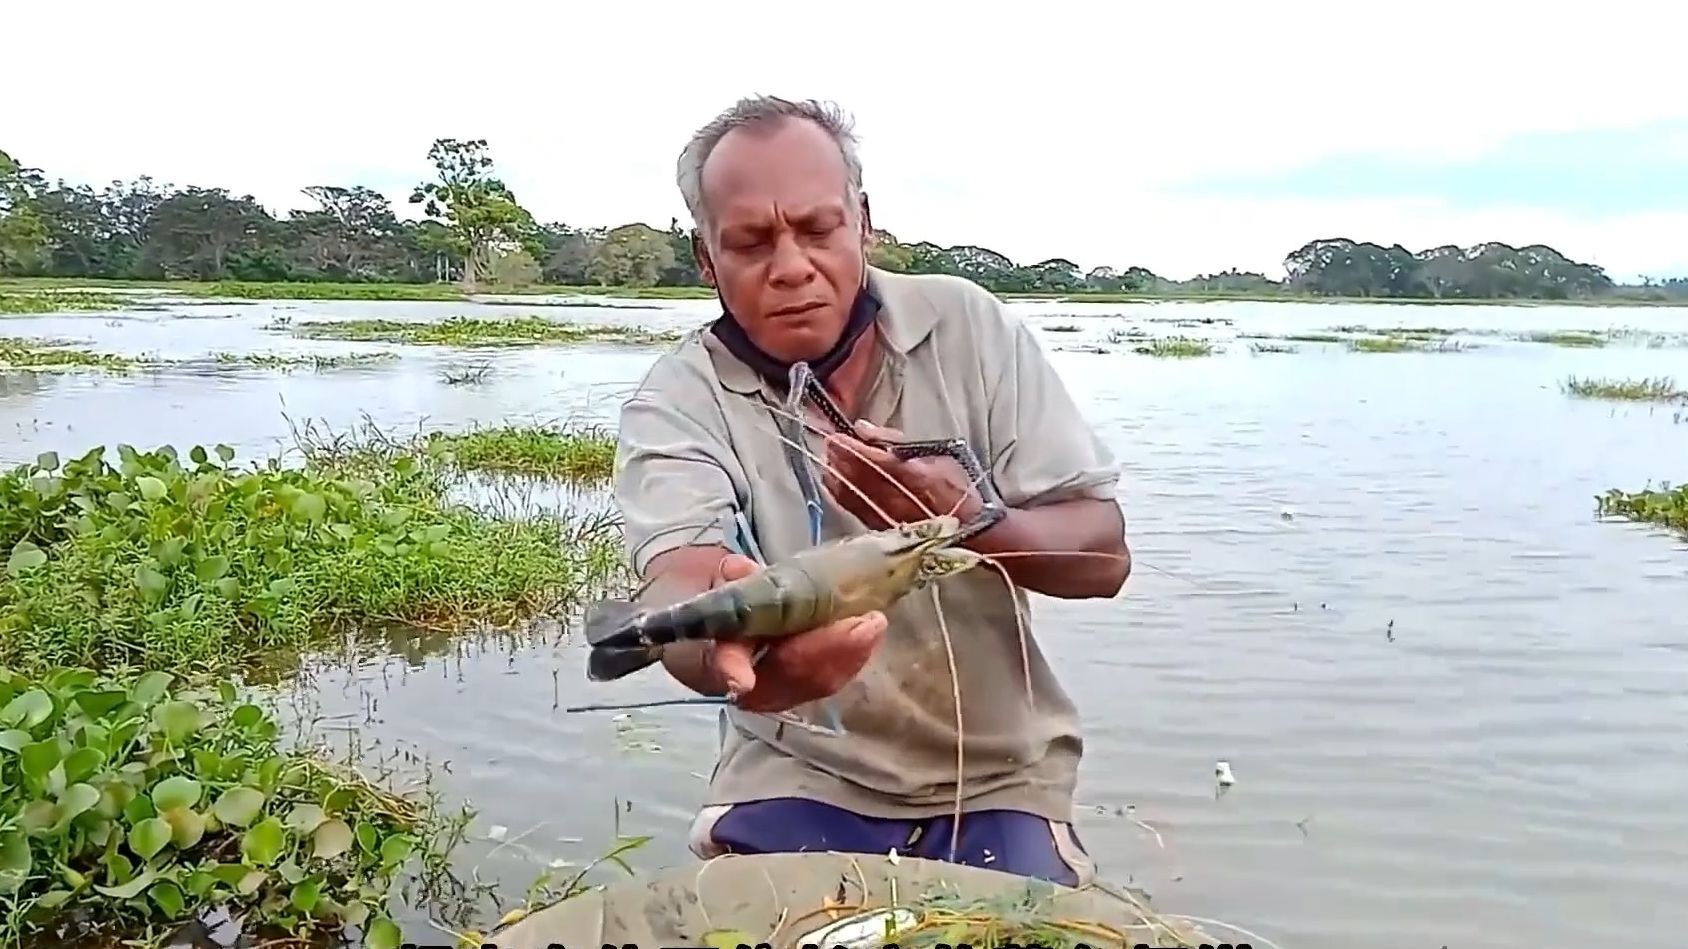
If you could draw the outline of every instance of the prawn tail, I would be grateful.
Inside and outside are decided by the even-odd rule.
[[[607,599],[595,603],[587,609],[584,624],[585,636],[590,647],[587,669],[589,679],[596,681],[610,681],[632,674],[657,662],[662,654],[662,646],[645,642],[635,621],[640,612],[637,606],[625,600]]]
[[[593,681],[611,681],[630,675],[656,663],[662,657],[663,649],[660,645],[622,647],[593,647],[589,653],[587,667],[588,677]]]

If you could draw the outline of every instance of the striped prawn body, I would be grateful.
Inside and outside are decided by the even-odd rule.
[[[959,549],[943,549],[961,526],[957,518],[944,516],[850,537],[804,551],[746,577],[722,585],[673,605],[644,612],[628,601],[606,600],[595,605],[586,618],[586,635],[591,647],[588,663],[588,678],[598,681],[616,680],[658,661],[666,644],[696,640],[777,638],[809,630],[842,619],[886,608],[931,580],[979,563],[978,555]]]

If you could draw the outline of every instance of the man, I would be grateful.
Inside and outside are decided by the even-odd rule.
[[[621,415],[616,488],[635,572],[651,581],[647,596],[668,603],[758,570],[748,551],[777,562],[813,544],[804,498],[779,436],[789,364],[805,360],[866,438],[967,439],[1010,509],[1006,518],[965,545],[981,553],[1051,552],[1002,560],[1015,585],[1061,598],[1111,597],[1121,589],[1130,568],[1113,460],[1085,422],[1031,334],[986,290],[959,277],[899,275],[868,266],[871,225],[850,125],[828,107],[764,97],[744,100],[702,129],[678,159],[679,185],[695,222],[697,263],[726,311],[720,320],[659,359]],[[939,583],[942,618],[928,591],[906,597],[884,614],[855,617],[779,641],[753,667],[751,646],[733,641],[670,649],[663,660],[672,677],[702,695],[732,695],[731,724],[690,844],[698,855],[816,850],[949,858],[959,743],[950,654],[960,690],[965,807],[956,861],[1077,886],[1095,872],[1069,824],[1082,743],[1076,713],[1034,641],[1022,651],[1016,615],[1025,598],[988,565]],[[872,505],[901,521],[956,509],[964,519],[979,511],[979,495],[951,459],[898,460],[861,438],[811,439],[824,484],[822,540],[885,526]],[[835,704],[845,733],[836,737],[787,726],[764,713],[797,710],[825,699]],[[923,511],[872,466],[889,472],[924,503]]]

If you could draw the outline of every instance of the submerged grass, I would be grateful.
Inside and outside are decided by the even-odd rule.
[[[0,288],[0,315],[37,315],[83,311],[97,311],[121,308],[130,304],[125,298],[112,294],[73,290],[15,290]]]
[[[66,347],[41,341],[0,337],[0,370],[9,369],[43,370],[89,368],[118,372],[123,372],[142,365],[142,361],[130,357]]]
[[[1348,347],[1351,352],[1366,353],[1435,352],[1460,352],[1465,350],[1468,346],[1446,338],[1420,338],[1402,335],[1363,337],[1348,341]]]
[[[1614,489],[1596,497],[1596,516],[1620,518],[1631,521],[1659,525],[1688,535],[1688,483],[1673,489],[1666,483],[1656,490],[1646,489],[1636,492],[1625,492]]]
[[[201,661],[224,667],[258,662],[263,653],[304,649],[346,626],[382,621],[449,629],[477,621],[506,623],[554,610],[616,574],[620,558],[619,536],[611,525],[541,514],[499,521],[446,499],[457,478],[442,454],[421,443],[371,442],[305,443],[306,464],[287,468],[277,458],[258,466],[236,467],[229,447],[192,448],[184,460],[169,446],[146,452],[119,445],[114,466],[99,447],[64,463],[52,451],[0,477],[0,662],[26,670],[49,664],[170,668]]]
[[[682,337],[679,332],[649,330],[631,327],[573,324],[531,317],[500,320],[465,317],[454,317],[443,321],[416,322],[375,319],[301,323],[293,327],[294,332],[305,337],[355,341],[368,341],[457,346],[509,346],[602,341],[618,341],[636,344],[651,344],[675,341]]]
[[[1602,337],[1593,333],[1569,331],[1541,331],[1527,334],[1525,338],[1529,341],[1566,347],[1585,348],[1603,347],[1607,341]]]
[[[1146,344],[1134,347],[1133,351],[1139,354],[1163,358],[1190,358],[1212,355],[1214,345],[1206,339],[1184,337],[1155,338]]]
[[[248,366],[279,369],[308,368],[319,370],[380,363],[396,360],[398,355],[390,352],[339,354],[313,354],[235,353],[221,352],[213,355],[213,360],[219,364]]]
[[[1672,378],[1665,377],[1634,380],[1626,379],[1580,378],[1572,376],[1566,379],[1561,385],[1561,389],[1567,394],[1578,397],[1622,401],[1646,401],[1659,402],[1688,401],[1688,390],[1679,389]]]
[[[507,425],[458,433],[434,432],[429,435],[429,444],[464,470],[538,476],[585,484],[600,484],[610,479],[616,451],[616,434],[612,431],[594,425],[567,428]]]

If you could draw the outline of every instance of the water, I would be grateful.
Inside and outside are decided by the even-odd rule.
[[[1688,627],[1681,622],[1688,546],[1655,530],[1593,519],[1595,493],[1688,476],[1688,427],[1668,408],[1568,399],[1557,387],[1567,375],[1688,378],[1682,311],[1614,308],[1023,303],[1013,308],[1041,327],[1053,361],[1125,467],[1122,500],[1139,568],[1115,602],[1037,601],[1037,629],[1087,722],[1078,827],[1107,878],[1147,887],[1163,911],[1226,919],[1289,947],[1519,947],[1552,940],[1644,940],[1688,926],[1688,813],[1679,805],[1688,770]],[[537,309],[456,303],[173,304],[135,313],[0,319],[0,335],[62,338],[107,351],[191,360],[218,352],[399,352],[399,362],[321,371],[199,367],[132,374],[0,374],[0,463],[105,444],[231,443],[247,458],[288,444],[288,416],[345,430],[367,416],[383,428],[446,427],[582,417],[610,422],[656,351],[616,345],[487,350],[305,341],[265,327],[275,320],[522,315],[688,329],[712,317],[709,301]],[[618,832],[656,835],[634,859],[642,869],[690,862],[684,829],[703,796],[717,736],[713,710],[673,707],[617,716],[565,714],[568,704],[680,696],[658,675],[588,688],[579,644],[557,629],[516,640],[393,636],[354,663],[325,658],[314,680],[326,712],[353,713],[366,745],[410,748],[450,767],[435,774],[442,790],[481,809],[476,833],[506,832],[466,847],[465,862],[515,895],[546,863],[597,856]],[[1459,328],[1460,353],[1361,354],[1313,343],[1292,354],[1254,354],[1234,333],[1300,333],[1351,324]],[[1616,328],[1677,336],[1668,345],[1573,349],[1508,340],[1503,332]],[[1228,348],[1210,359],[1156,360],[1107,341],[1120,329],[1213,337]],[[442,370],[490,364],[481,385],[447,386]],[[1238,784],[1216,797],[1216,760],[1229,760]],[[409,939],[436,935],[413,919]]]

